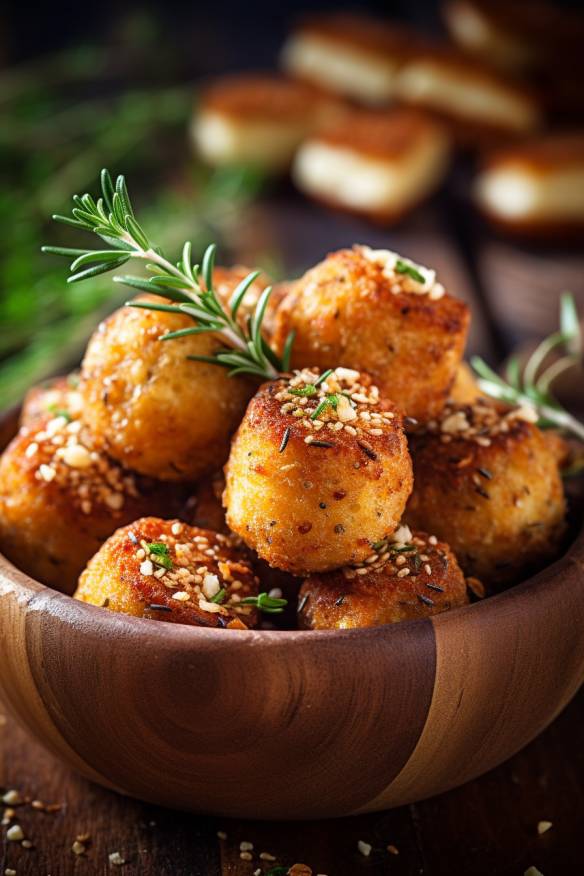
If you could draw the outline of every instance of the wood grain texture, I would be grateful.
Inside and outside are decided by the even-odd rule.
[[[159,624],[105,612],[33,583],[2,560],[0,599],[0,685],[9,705],[35,736],[82,774],[145,800],[176,807],[235,816],[270,818],[325,817],[388,807],[435,794],[486,771],[521,747],[548,724],[573,694],[584,677],[584,643],[578,632],[584,619],[584,541],[581,537],[567,557],[529,582],[490,600],[425,621],[348,632],[225,632]]]

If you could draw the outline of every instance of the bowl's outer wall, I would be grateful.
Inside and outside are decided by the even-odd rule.
[[[531,580],[495,598],[423,621],[349,632],[228,632],[170,625],[113,614],[72,600],[33,581],[0,557],[0,686],[3,698],[25,726],[51,750],[89,778],[123,792],[161,804],[239,817],[302,818],[351,814],[398,805],[446,790],[495,766],[532,739],[564,707],[584,679],[584,538],[582,534],[566,557]]]

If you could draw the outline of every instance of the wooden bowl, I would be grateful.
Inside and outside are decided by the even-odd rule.
[[[218,631],[137,619],[83,604],[36,583],[0,556],[0,693],[19,720],[52,752],[87,777],[109,788],[163,805],[229,816],[269,819],[316,818],[366,812],[396,806],[437,794],[475,777],[505,760],[542,731],[568,702],[584,679],[584,532],[560,561],[503,595],[429,619],[363,630],[314,632]]]

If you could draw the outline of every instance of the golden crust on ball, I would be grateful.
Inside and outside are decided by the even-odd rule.
[[[194,326],[190,317],[123,306],[101,324],[90,340],[82,367],[81,391],[84,403],[83,416],[99,446],[128,468],[165,480],[193,480],[223,464],[228,455],[230,438],[242,416],[247,402],[253,391],[253,384],[240,377],[230,378],[225,369],[212,364],[188,360],[188,355],[209,356],[222,346],[221,341],[209,334],[193,335],[164,342],[159,341],[165,333]]]
[[[448,404],[439,420],[429,423],[425,432],[410,436],[410,446],[414,463],[414,489],[404,516],[410,526],[434,532],[450,544],[466,574],[476,576],[487,584],[502,585],[517,581],[553,557],[560,544],[564,529],[565,505],[562,483],[557,463],[557,451],[534,424],[531,410],[503,408],[486,399],[480,399],[471,406]]]
[[[394,400],[410,416],[424,421],[438,414],[447,399],[464,349],[469,322],[469,311],[465,304],[445,293],[432,272],[384,250],[374,251],[365,246],[335,252],[293,284],[277,311],[274,345],[281,352],[290,329],[296,330],[292,359],[293,367],[334,367],[338,364],[369,373],[383,395]],[[416,282],[409,274],[396,272],[409,269],[425,279],[423,283]]]
[[[117,530],[104,544],[81,575],[74,598],[116,612],[158,620],[206,627],[243,628],[256,626],[257,611],[250,606],[240,604],[242,599],[257,594],[257,581],[246,553],[239,545],[239,540],[207,530],[196,528],[178,520],[163,520],[149,516]]]
[[[370,552],[370,544],[388,535],[398,524],[412,485],[411,463],[400,414],[391,402],[383,399],[367,375],[340,368],[323,380],[320,371],[303,370],[288,378],[264,384],[252,400],[234,440],[226,471],[225,503],[229,527],[271,565],[297,575],[328,570],[363,560]]]
[[[407,526],[401,526],[387,541],[377,544],[365,563],[358,567],[347,567],[322,575],[313,575],[304,581],[299,596],[299,626],[306,629],[344,629],[368,627],[428,617],[468,603],[468,596],[464,576],[449,546],[422,532],[411,533]]]
[[[14,564],[37,580],[64,592],[71,593],[84,566],[105,540],[118,527],[148,513],[175,514],[183,499],[180,488],[129,472],[95,448],[88,430],[79,421],[60,416],[36,421],[29,427],[23,427],[5,451],[0,461],[0,549]]]
[[[65,412],[68,417],[78,418],[82,407],[82,400],[79,390],[79,375],[76,371],[66,376],[61,376],[47,380],[31,388],[26,394],[22,407],[20,419],[20,426],[28,426],[48,417],[55,417]]]

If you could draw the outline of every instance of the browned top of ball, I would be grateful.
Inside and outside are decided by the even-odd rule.
[[[407,526],[400,526],[391,537],[373,546],[371,555],[358,567],[347,567],[323,575],[313,575],[306,579],[300,592],[299,607],[300,625],[313,628],[347,628],[362,627],[426,617],[468,602],[465,579],[449,546],[436,538],[421,532],[412,533]]]
[[[342,116],[334,125],[329,125],[312,138],[330,144],[363,153],[379,159],[392,160],[404,158],[423,141],[443,135],[443,128],[425,114],[412,109],[403,108],[390,112],[355,110]]]
[[[256,612],[252,607],[240,604],[243,598],[257,594],[257,582],[246,552],[235,537],[193,527],[179,520],[164,520],[151,517],[141,519],[117,531],[104,545],[90,563],[79,582],[82,588],[85,576],[93,574],[105,562],[108,574],[113,574],[144,606],[144,617],[205,627],[255,626]]]
[[[469,320],[469,310],[464,302],[448,294],[440,283],[432,280],[433,271],[424,276],[425,283],[419,282],[406,272],[404,266],[408,266],[417,272],[424,269],[405,258],[397,259],[402,262],[402,268],[392,267],[385,250],[373,250],[365,246],[356,245],[350,249],[342,249],[328,254],[326,259],[307,272],[291,286],[291,292],[303,295],[308,302],[312,299],[322,303],[349,300],[369,300],[376,305],[382,303],[393,310],[413,312],[419,326],[427,326],[451,333],[459,332]]]
[[[393,403],[380,397],[379,391],[368,375],[347,368],[339,368],[326,372],[309,369],[296,370],[291,377],[263,384],[248,410],[251,428],[256,424],[268,430],[273,429],[277,432],[282,454],[288,444],[303,443],[315,451],[328,452],[340,455],[359,446],[365,464],[378,461],[378,454],[394,451],[397,455],[401,448],[402,415]]]
[[[54,416],[36,417],[31,425],[23,427],[14,440],[19,449],[18,457],[21,476],[41,484],[48,495],[65,493],[72,509],[83,516],[99,512],[111,515],[121,511],[126,503],[137,498],[143,489],[150,490],[153,482],[148,478],[142,478],[123,468],[105,454],[95,448],[90,432],[78,419],[72,419],[64,412]]]
[[[483,468],[482,481],[480,471],[476,481],[479,488],[489,479],[489,469],[484,467],[492,453],[496,454],[497,461],[501,459],[501,450],[508,452],[513,444],[526,438],[537,429],[534,424],[536,416],[531,408],[510,408],[485,398],[479,398],[473,403],[464,405],[448,402],[445,406],[440,417],[414,429],[410,439],[418,468],[423,465],[431,469],[436,478],[444,471],[450,480],[458,471],[465,479],[470,465],[477,464]]]
[[[220,78],[206,87],[201,97],[201,105],[204,110],[210,110],[242,120],[283,120],[292,119],[305,122],[307,112],[312,112],[321,100],[320,93],[316,88],[303,83],[268,74],[238,74]]]

